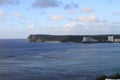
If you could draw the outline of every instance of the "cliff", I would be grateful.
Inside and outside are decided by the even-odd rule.
[[[109,43],[107,42],[111,43],[115,43],[113,42],[120,43],[120,35],[43,35],[37,34],[35,35],[29,35],[28,37],[28,41],[33,42],[68,42],[83,43]]]

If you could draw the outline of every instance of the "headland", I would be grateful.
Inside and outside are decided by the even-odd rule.
[[[29,35],[28,37],[28,41],[31,42],[67,42],[82,43],[120,43],[120,34],[116,34],[106,35],[48,35],[36,34],[32,34],[34,35]]]

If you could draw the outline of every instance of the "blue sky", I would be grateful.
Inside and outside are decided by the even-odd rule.
[[[33,34],[45,34],[64,35],[78,35],[97,34],[120,34],[120,0],[0,0],[0,38],[26,38],[28,35]]]

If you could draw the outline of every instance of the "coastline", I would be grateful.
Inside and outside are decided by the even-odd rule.
[[[112,34],[114,35],[48,35],[34,34],[35,35],[31,34],[33,35],[29,35],[27,39],[29,42],[50,42],[57,43],[68,42],[72,43],[70,42],[75,43],[120,43],[120,35],[116,34],[118,35]]]

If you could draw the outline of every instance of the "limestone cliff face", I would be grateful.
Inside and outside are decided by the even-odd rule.
[[[33,42],[68,42],[83,43],[102,43],[109,42],[114,43],[112,42],[120,43],[120,35],[42,35],[39,34],[35,35],[29,35],[28,40],[28,41]]]
[[[49,42],[47,41],[52,42],[81,42],[83,38],[82,36],[78,36],[64,35],[30,35],[28,38],[29,41],[32,42]]]

